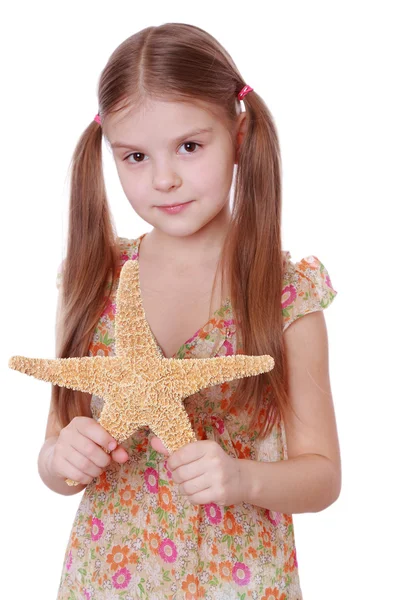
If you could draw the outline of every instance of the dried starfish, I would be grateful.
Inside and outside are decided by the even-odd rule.
[[[59,386],[94,394],[105,400],[98,422],[120,443],[128,438],[140,427],[148,426],[161,440],[170,453],[196,439],[189,417],[183,405],[183,399],[205,388],[243,377],[251,376],[270,371],[274,366],[274,360],[270,355],[252,356],[240,354],[220,357],[193,359],[176,359],[164,357],[146,319],[141,299],[138,261],[127,260],[121,270],[116,299],[115,332],[115,356],[109,357],[102,356],[42,359],[13,356],[9,361],[9,367],[13,369]],[[79,485],[72,480],[66,479],[68,485]]]

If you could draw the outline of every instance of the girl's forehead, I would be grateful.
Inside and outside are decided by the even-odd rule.
[[[124,108],[117,112],[110,115],[103,120],[103,133],[108,138],[113,135],[131,129],[153,127],[155,123],[160,123],[166,128],[177,129],[194,126],[205,127],[216,126],[219,122],[221,125],[221,118],[215,108],[209,106],[204,102],[161,100],[147,100],[139,105],[132,105]]]

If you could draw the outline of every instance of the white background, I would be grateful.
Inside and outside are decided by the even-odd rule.
[[[55,599],[66,545],[81,494],[69,497],[55,494],[44,485],[37,474],[37,458],[44,439],[51,385],[8,369],[10,355],[54,358],[56,291],[56,272],[66,245],[69,163],[79,136],[97,112],[96,90],[100,73],[113,50],[128,37],[146,26],[183,21],[206,29],[228,49],[245,79],[265,100],[274,117],[280,138],[283,167],[283,242],[295,262],[313,253],[325,264],[338,295],[325,313],[330,343],[330,374],[342,451],[343,483],[340,499],[322,513],[294,515],[300,577],[305,600],[398,598],[399,536],[397,478],[398,474],[399,368],[399,278],[398,239],[400,103],[399,85],[399,20],[396,14],[397,2],[318,1],[262,2],[170,2],[19,2],[2,9],[1,34],[1,255],[3,279],[1,300],[2,330],[1,359],[3,445],[1,509],[3,549],[1,597]],[[152,228],[136,216],[122,192],[110,153],[104,156],[109,199],[119,236],[133,238]]]

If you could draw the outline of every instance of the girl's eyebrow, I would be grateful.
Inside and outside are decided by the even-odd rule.
[[[190,137],[198,135],[205,133],[209,133],[213,132],[213,127],[203,128],[197,129],[177,137],[171,143],[176,143],[181,140]],[[125,142],[114,142],[110,144],[112,148],[127,148],[127,149],[131,148],[140,147],[140,145],[136,145]]]

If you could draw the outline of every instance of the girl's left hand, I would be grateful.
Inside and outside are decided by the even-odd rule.
[[[229,456],[218,443],[212,440],[202,440],[193,442],[184,446],[170,455],[167,461],[167,465],[171,472],[173,481],[179,485],[179,491],[186,496],[193,505],[213,503],[224,506],[228,506],[241,503],[244,499],[241,483],[241,475],[239,459]],[[168,451],[158,437],[152,437],[151,442],[153,449],[168,456]]]

